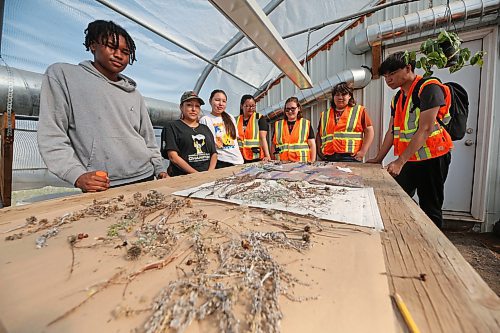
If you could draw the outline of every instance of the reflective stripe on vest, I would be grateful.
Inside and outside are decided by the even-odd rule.
[[[241,152],[245,160],[253,160],[258,159],[263,157],[263,152],[261,148],[258,152],[253,152],[252,148],[260,148],[259,130],[259,126],[258,122],[260,117],[258,113],[254,112],[249,119],[245,130],[243,130],[243,115],[239,115],[236,120],[237,125],[238,129],[238,144]]]
[[[305,162],[310,161],[310,149],[307,142],[309,135],[310,121],[306,119],[302,118],[297,120],[293,128],[292,133],[289,132],[288,127],[288,123],[284,120],[277,121],[275,124],[275,130],[274,141],[276,149],[278,153],[276,156],[278,160],[298,161]]]
[[[402,105],[403,93],[401,93],[397,101],[391,101],[395,108],[393,133],[394,143],[394,151],[396,156],[401,155],[403,151],[407,148],[413,136],[417,131],[421,112],[419,108],[413,108],[412,94],[416,84],[421,78],[417,75],[409,90],[404,106]],[[439,125],[437,121],[434,121],[433,128],[431,133],[424,144],[409,160],[414,161],[423,160],[437,157],[446,154],[453,145],[449,134]],[[446,106],[441,107],[437,117],[444,118],[449,114],[448,112],[451,99],[449,95],[449,90],[444,89]],[[429,80],[429,82],[424,83],[422,87],[428,84],[435,83],[444,86],[436,80]]]
[[[328,111],[321,114],[320,128],[321,144],[322,153],[328,155],[336,153],[357,153],[361,149],[363,137],[363,127],[361,121],[362,115],[364,111],[364,107],[360,105],[354,105],[356,106],[346,108],[337,122],[334,119],[334,112],[332,108]]]

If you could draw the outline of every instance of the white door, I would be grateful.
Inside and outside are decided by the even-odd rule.
[[[447,180],[445,184],[445,199],[443,207],[443,211],[470,213],[472,200],[475,163],[477,128],[479,97],[479,91],[481,83],[481,69],[477,66],[466,66],[459,71],[450,75],[448,69],[435,70],[433,75],[439,78],[444,82],[454,81],[458,83],[464,87],[468,94],[469,100],[469,114],[467,122],[467,131],[465,136],[462,140],[454,141],[454,148],[452,151],[452,159]],[[464,42],[462,46],[470,48],[472,54],[483,48],[481,39]]]
[[[445,186],[445,201],[443,207],[443,211],[452,212],[470,213],[472,200],[475,162],[478,111],[481,68],[474,66],[466,66],[457,72],[450,75],[448,69],[434,70],[433,76],[438,77],[443,82],[453,81],[458,83],[464,87],[468,93],[469,101],[469,113],[467,125],[467,133],[463,139],[459,141],[454,141],[454,148],[452,152],[452,160],[447,180]],[[478,39],[463,43],[462,45],[469,48],[473,54],[482,48],[482,39]],[[388,110],[391,98],[396,93],[384,84],[384,92],[385,110]],[[392,152],[384,159],[384,165],[395,159]],[[384,134],[387,129],[388,118],[384,123]],[[424,71],[417,69],[416,73],[422,75]]]

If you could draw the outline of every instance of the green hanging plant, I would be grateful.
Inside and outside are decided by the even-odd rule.
[[[449,68],[449,72],[453,73],[459,70],[469,62],[469,65],[477,65],[481,67],[483,64],[483,58],[487,53],[483,51],[479,51],[471,57],[471,51],[467,48],[460,48],[462,41],[455,32],[449,32],[442,29],[437,37],[428,39],[420,45],[420,51],[405,51],[405,60],[407,64],[411,61],[416,61],[416,67],[421,68],[425,71],[424,76],[429,76],[433,74],[432,67],[443,68]],[[417,52],[422,55],[417,59]]]

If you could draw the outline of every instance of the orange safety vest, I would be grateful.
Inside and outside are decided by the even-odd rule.
[[[397,102],[392,98],[391,107],[395,110],[394,119],[393,136],[394,152],[397,157],[407,148],[413,136],[418,129],[420,113],[420,109],[416,108],[412,111],[413,106],[412,99],[412,94],[416,84],[422,77],[417,75],[409,90],[404,106],[402,102],[404,93],[400,93]],[[444,128],[440,126],[438,122],[434,120],[434,126],[432,132],[424,144],[409,160],[414,161],[424,160],[441,156],[446,154],[453,146],[451,138]],[[441,119],[446,124],[450,120],[449,110],[451,103],[451,96],[449,88],[435,79],[429,79],[423,83],[418,93],[418,97],[425,86],[429,84],[437,84],[442,88],[445,95],[445,105],[439,109],[437,117]]]
[[[294,161],[306,162],[311,160],[310,155],[310,149],[307,141],[309,137],[310,121],[304,118],[301,118],[295,122],[292,132],[289,131],[287,121],[283,119],[275,122],[275,133],[273,139],[275,146],[277,159],[283,161]]]
[[[262,159],[264,155],[263,149],[260,148],[259,129],[259,125],[258,123],[260,116],[258,113],[254,112],[249,119],[247,126],[245,130],[243,130],[243,115],[239,115],[236,120],[238,129],[238,136],[237,140],[242,155],[245,160],[249,160]]]
[[[333,107],[328,110],[321,113],[320,124],[321,148],[323,155],[332,155],[335,153],[347,153],[356,154],[361,148],[363,141],[363,128],[361,120],[362,116],[365,111],[364,107],[360,105],[354,105],[356,106],[346,108],[336,124],[335,120]]]

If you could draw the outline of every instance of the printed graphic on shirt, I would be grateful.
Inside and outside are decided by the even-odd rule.
[[[204,153],[202,149],[206,143],[205,139],[205,135],[201,134],[196,134],[198,135],[192,135],[193,142],[193,146],[196,150],[196,152],[197,153],[188,155],[188,162],[196,162],[205,161],[210,159],[210,154],[205,152]]]
[[[231,138],[229,134],[226,133],[224,124],[223,122],[221,123],[214,123],[215,138],[217,148],[222,149],[233,149],[235,146],[235,140]]]

